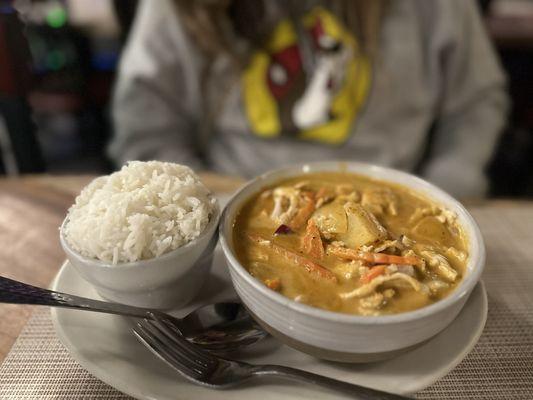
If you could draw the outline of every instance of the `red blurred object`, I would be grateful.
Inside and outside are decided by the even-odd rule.
[[[15,97],[24,96],[29,90],[31,83],[31,56],[27,40],[24,36],[23,31],[24,26],[19,19],[15,10],[11,7],[10,2],[0,1],[0,61],[0,94],[6,96],[11,96]]]
[[[276,235],[287,234],[293,233],[292,229],[288,226],[284,224],[281,224],[276,230],[274,234]]]

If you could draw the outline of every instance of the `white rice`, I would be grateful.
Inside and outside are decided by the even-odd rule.
[[[72,248],[84,256],[97,259],[114,264],[150,259],[180,247],[198,237],[205,228],[214,212],[216,200],[191,169],[182,165],[153,161],[148,162],[132,161],[115,173],[97,178],[84,188],[68,212],[67,223],[63,232],[65,239]]]

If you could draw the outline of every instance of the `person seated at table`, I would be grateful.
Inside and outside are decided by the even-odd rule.
[[[416,172],[457,196],[472,197],[484,195],[488,186],[484,171],[504,122],[507,106],[505,80],[478,13],[475,2],[462,0],[333,0],[327,1],[166,0],[142,2],[121,62],[113,103],[115,134],[109,152],[118,164],[133,159],[156,159],[183,163],[198,169],[209,169],[227,174],[253,176],[272,168],[303,161],[338,160],[358,160]]]

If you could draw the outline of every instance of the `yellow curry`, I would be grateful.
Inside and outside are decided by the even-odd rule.
[[[382,315],[409,311],[431,304],[448,295],[458,284],[465,272],[467,260],[467,239],[453,212],[402,186],[349,173],[315,173],[283,181],[258,193],[246,203],[236,218],[234,229],[234,240],[237,256],[250,274],[270,288],[296,301],[327,310],[360,315]]]

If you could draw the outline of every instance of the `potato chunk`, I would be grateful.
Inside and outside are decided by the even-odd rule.
[[[387,237],[387,232],[372,213],[368,212],[365,208],[358,204],[352,202],[348,202],[344,205],[344,209],[347,219],[347,233],[339,234],[335,237],[345,243],[347,247],[355,249],[364,245],[368,245],[380,240],[385,240]]]
[[[373,215],[367,211],[360,205],[352,202],[351,202],[347,202],[343,208],[347,224],[345,232],[339,232],[335,235],[335,239],[342,241],[346,246],[354,249],[364,245],[367,245],[375,242],[379,240],[383,240],[387,238],[387,232]]]
[[[346,233],[348,228],[346,212],[342,204],[338,202],[332,202],[321,207],[315,211],[312,217],[321,233],[326,237],[332,237],[338,234]]]
[[[364,245],[372,244],[379,240],[383,240],[387,238],[387,233],[374,216],[359,204],[352,202],[346,202],[345,204],[335,201],[316,210],[312,217],[323,236],[327,238],[342,241],[346,246],[354,249]]]

